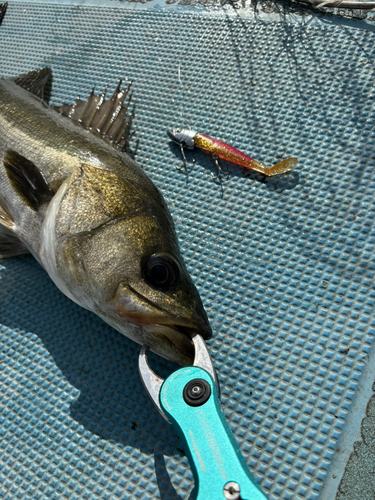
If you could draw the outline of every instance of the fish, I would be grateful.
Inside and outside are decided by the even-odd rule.
[[[62,292],[78,305],[93,312],[120,333],[167,359],[184,366],[192,364],[194,349],[191,338],[198,332],[206,341],[212,337],[212,330],[199,294],[190,276],[180,250],[171,214],[161,193],[136,162],[124,150],[129,137],[132,117],[129,113],[130,85],[122,90],[121,80],[111,98],[106,99],[106,94],[96,95],[94,89],[86,101],[78,98],[74,105],[48,106],[44,98],[45,87],[52,74],[48,67],[9,79],[0,79],[0,228],[0,257],[4,258],[31,253]]]
[[[203,152],[212,156],[218,169],[218,173],[215,177],[212,173],[214,181],[222,174],[227,174],[223,170],[218,161],[220,159],[257,171],[269,177],[282,174],[291,171],[297,166],[298,162],[297,158],[291,157],[284,159],[272,166],[267,166],[245,154],[236,148],[222,141],[215,139],[204,133],[197,132],[189,129],[182,129],[178,128],[167,131],[168,136],[176,143],[180,146],[185,166],[186,160],[183,148],[192,149],[196,147]]]

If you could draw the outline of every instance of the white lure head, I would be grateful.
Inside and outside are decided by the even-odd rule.
[[[182,129],[178,128],[176,129],[168,130],[167,133],[170,138],[175,142],[184,148],[193,149],[195,145],[194,142],[194,138],[198,132],[188,129]]]

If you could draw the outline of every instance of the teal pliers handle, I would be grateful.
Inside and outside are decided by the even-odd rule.
[[[267,500],[266,496],[260,489],[255,480],[250,473],[222,412],[213,378],[208,372],[201,368],[193,366],[180,369],[168,377],[164,382],[160,391],[160,404],[169,421],[173,424],[184,442],[189,461],[193,471],[197,493],[196,500]]]

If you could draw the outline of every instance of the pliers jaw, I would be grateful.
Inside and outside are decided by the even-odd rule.
[[[147,355],[148,347],[143,347],[139,357],[139,369],[142,381],[151,399],[163,417],[174,426],[181,439],[191,466],[196,487],[196,500],[228,499],[233,500],[267,500],[266,495],[262,492],[249,471],[222,411],[218,395],[218,383],[215,370],[203,338],[196,334],[192,339],[195,350],[194,366],[183,367],[174,372],[164,380],[153,372],[148,363]]]
[[[160,413],[167,422],[171,423],[163,411],[160,402],[160,392],[165,380],[157,375],[150,367],[148,361],[148,356],[149,346],[142,346],[138,362],[139,373],[143,384],[150,398]],[[210,355],[204,340],[199,334],[195,334],[192,338],[195,351],[193,366],[201,368],[208,372],[214,380],[218,395],[220,395],[220,390],[216,372]]]

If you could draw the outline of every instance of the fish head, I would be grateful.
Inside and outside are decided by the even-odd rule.
[[[191,279],[181,255],[175,245],[171,245],[169,239],[153,218],[141,216],[129,224],[124,221],[114,228],[115,238],[107,231],[106,240],[121,241],[121,235],[126,235],[120,248],[114,249],[116,270],[112,273],[112,277],[104,276],[106,291],[111,289],[113,279],[113,289],[107,299],[101,302],[116,328],[121,331],[123,325],[135,325],[135,332],[142,337],[134,340],[149,346],[153,351],[181,364],[191,364],[195,353],[190,339],[194,333],[199,333],[204,339],[210,339],[212,332],[198,292]],[[99,239],[96,246],[101,247]]]
[[[85,164],[76,171],[55,196],[48,210],[44,229],[45,239],[42,261],[50,275],[62,291],[80,305],[94,312],[117,330],[160,355],[181,365],[190,365],[194,357],[194,350],[191,338],[197,332],[205,339],[210,339],[212,332],[198,292],[192,281],[180,252],[171,217],[159,192],[153,185],[145,191],[117,174]]]
[[[176,143],[183,147],[184,148],[193,149],[194,147],[194,137],[197,133],[197,132],[189,129],[185,129],[175,128],[177,129],[172,129],[167,131],[168,136]]]

